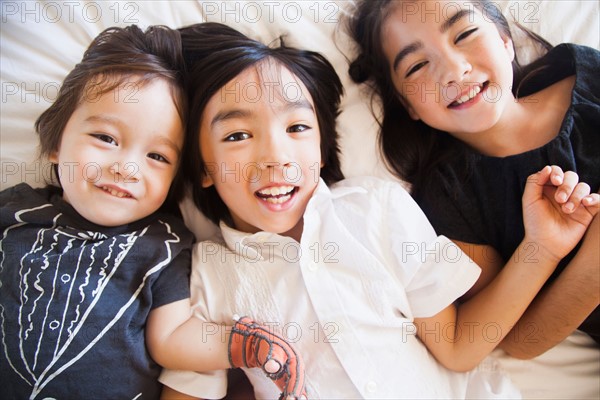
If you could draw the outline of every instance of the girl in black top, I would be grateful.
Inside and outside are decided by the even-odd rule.
[[[521,197],[527,176],[547,165],[552,165],[552,182],[557,188],[547,192],[564,212],[571,213],[579,206],[590,207],[598,198],[600,162],[600,86],[596,77],[600,59],[598,50],[565,43],[554,48],[531,32],[526,32],[549,53],[523,69],[517,62],[508,22],[493,3],[485,1],[463,2],[441,2],[360,1],[350,25],[351,34],[359,46],[359,55],[349,69],[355,82],[368,82],[381,99],[382,111],[380,145],[389,167],[396,175],[412,184],[412,193],[438,232],[450,237],[482,267],[483,273],[473,292],[490,282],[501,268],[519,258],[535,263],[542,249],[537,243],[521,243],[525,235]],[[598,340],[600,332],[599,292],[599,255],[600,225],[596,216],[579,245],[561,261],[555,275],[501,345],[510,354],[523,359],[536,356],[558,343],[578,327]]]

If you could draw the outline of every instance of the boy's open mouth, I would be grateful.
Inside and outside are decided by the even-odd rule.
[[[290,199],[297,191],[298,187],[287,185],[283,186],[274,186],[262,189],[255,192],[255,195],[262,200],[272,204],[280,204],[284,203]]]

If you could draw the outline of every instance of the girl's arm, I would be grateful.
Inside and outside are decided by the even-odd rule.
[[[513,357],[524,359],[536,357],[554,346],[571,334],[600,303],[600,220],[597,214],[592,222],[576,255],[558,277],[539,294],[509,334],[499,346]]]
[[[526,309],[553,271],[558,263],[578,242],[598,211],[599,200],[597,195],[580,197],[575,212],[564,213],[554,197],[558,184],[549,182],[553,169],[548,166],[538,173],[531,176],[526,186],[523,198],[523,212],[526,231],[525,237],[510,260],[494,280],[486,287],[458,308],[450,306],[431,318],[414,319],[418,335],[438,361],[449,369],[464,371],[472,369],[497,346],[508,333]],[[530,253],[533,248],[535,252],[535,262],[522,256]],[[580,193],[578,189],[573,191],[572,197],[575,201]],[[580,205],[580,200],[585,197],[587,199]]]

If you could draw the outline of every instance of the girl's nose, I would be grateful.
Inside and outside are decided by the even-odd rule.
[[[446,86],[456,83],[464,82],[469,76],[473,68],[469,61],[461,53],[455,53],[448,56],[445,61],[441,66],[443,69],[441,83]]]

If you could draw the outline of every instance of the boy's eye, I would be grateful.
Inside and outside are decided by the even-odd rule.
[[[468,30],[458,35],[455,41],[455,43],[457,43],[462,40],[466,38],[478,30],[478,28],[475,28]]]
[[[157,161],[162,162],[169,164],[170,163],[169,160],[160,154],[156,153],[150,153],[146,156],[149,158]]]
[[[427,61],[423,61],[411,67],[406,74],[406,77],[408,77],[416,72],[422,68],[427,64]]]
[[[302,124],[296,124],[287,128],[287,132],[290,133],[298,133],[303,132],[309,129],[310,129],[310,127],[306,125]]]
[[[245,132],[235,132],[225,137],[224,141],[239,141],[248,139],[252,136],[251,135]]]
[[[92,134],[92,136],[100,140],[109,144],[117,144],[114,138],[109,135],[105,134]]]

